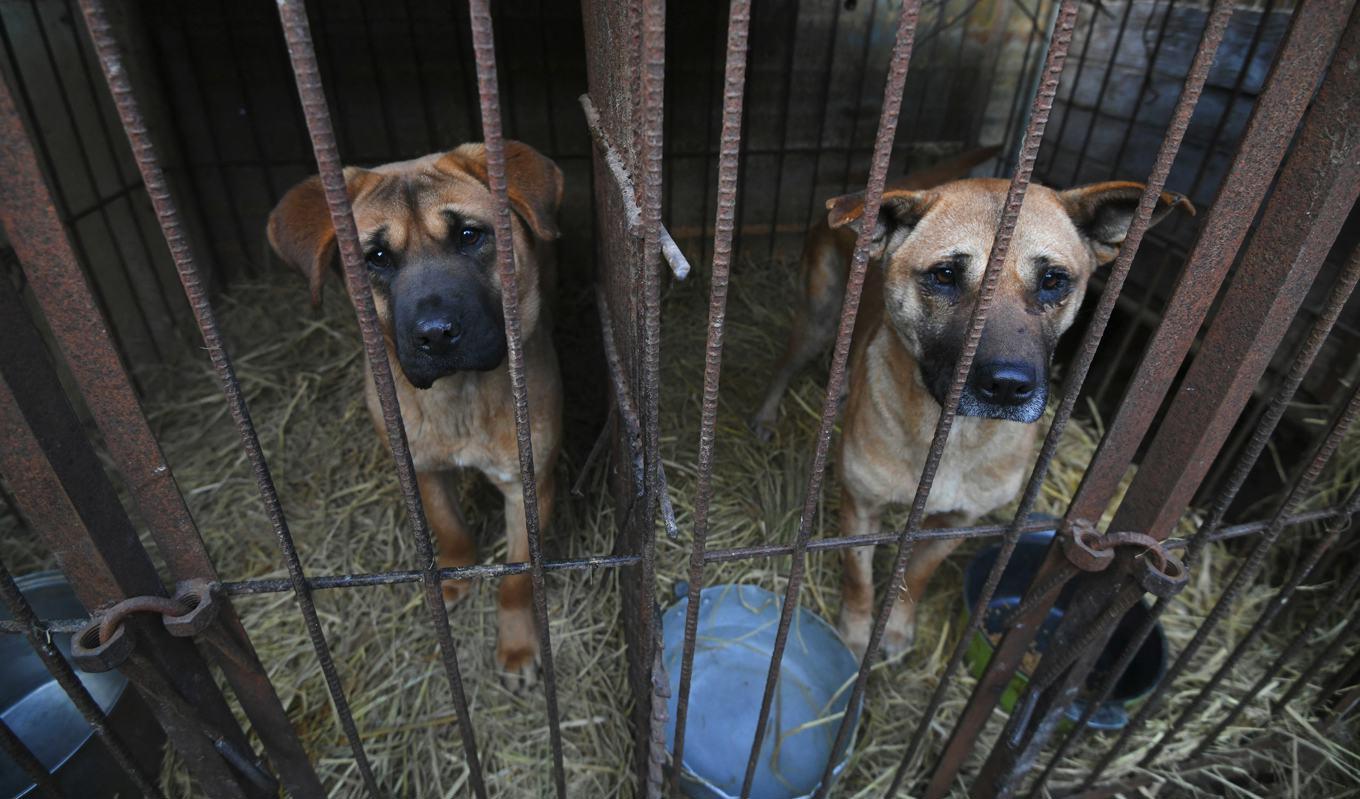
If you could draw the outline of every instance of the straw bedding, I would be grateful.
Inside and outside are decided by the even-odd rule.
[[[308,314],[302,282],[277,274],[264,281],[239,285],[219,300],[219,313],[305,569],[314,575],[413,567],[417,558],[386,447],[375,436],[359,390],[363,365],[353,315],[339,290],[330,290],[322,311]],[[390,794],[423,798],[467,795],[467,776],[448,690],[418,585],[316,591],[318,609],[375,773]],[[730,298],[709,545],[714,548],[793,540],[809,465],[826,370],[810,370],[793,384],[775,441],[761,445],[744,427],[787,327],[796,271],[789,265],[744,263],[736,271]],[[276,542],[207,360],[200,351],[171,366],[146,369],[150,415],[212,555],[226,579],[284,576]],[[606,571],[550,573],[547,578],[569,796],[633,796],[628,697],[617,575]],[[512,694],[497,677],[494,660],[495,584],[482,582],[450,616],[489,789],[495,797],[551,796],[550,748],[541,690]],[[885,787],[955,642],[961,571],[974,544],[965,546],[941,568],[923,605],[916,647],[903,661],[876,665],[853,759],[840,794],[876,797]],[[237,608],[328,790],[339,798],[363,795],[358,771],[335,719],[318,663],[290,594],[236,599]],[[691,529],[708,284],[698,275],[668,289],[664,304],[663,447],[681,531]],[[1325,749],[1331,768],[1297,775],[1288,752],[1280,754],[1280,781],[1266,788],[1224,767],[1207,792],[1240,795],[1340,795],[1360,784],[1360,763],[1351,740],[1324,740],[1299,710],[1290,709],[1270,724],[1295,738],[1294,752]],[[582,500],[564,491],[544,546],[550,559],[611,552],[614,521],[602,469],[595,469]],[[1189,736],[1168,749],[1161,763],[1175,763],[1257,677],[1332,583],[1307,588],[1191,728]],[[1174,709],[1188,702],[1281,584],[1290,559],[1283,556],[1237,605],[1165,704]],[[1187,642],[1238,562],[1227,546],[1211,547],[1164,621],[1174,654]],[[1089,413],[1070,425],[1036,510],[1060,514],[1098,442],[1100,423]],[[464,479],[464,508],[487,562],[504,558],[499,494],[473,474]],[[802,602],[829,620],[836,619],[839,557],[831,553],[811,555]],[[788,559],[712,564],[706,578],[712,583],[742,581],[782,592]],[[52,565],[32,536],[7,517],[0,520],[0,553],[15,572]],[[657,564],[663,606],[687,570],[689,539],[659,540]],[[1058,783],[1080,777],[1111,739],[1096,735],[1058,772]],[[945,735],[964,702],[972,679],[961,677],[932,723],[933,735]],[[834,478],[829,478],[814,534],[836,535]],[[1228,737],[1236,744],[1267,721],[1265,703],[1258,701]],[[164,775],[172,797],[192,795],[183,771],[168,754]],[[1350,445],[1334,482],[1356,478],[1360,457]],[[561,467],[562,486],[576,479],[584,455],[572,452]],[[1144,735],[1109,775],[1130,769],[1151,739]],[[1342,621],[1335,615],[1319,628],[1320,641],[1336,634]],[[1162,712],[1151,729],[1166,729],[1171,713]]]

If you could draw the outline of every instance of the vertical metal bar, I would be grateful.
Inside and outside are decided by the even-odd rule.
[[[14,184],[0,201],[8,230],[23,229],[23,234],[10,234],[30,279],[29,286],[52,326],[59,346],[116,463],[176,580],[199,578],[217,580],[216,572],[157,442],[140,407],[134,388],[104,325],[51,204],[39,201],[48,194],[30,147],[17,143],[8,149],[4,170]],[[263,668],[246,643],[242,662],[222,663],[226,675],[280,768],[302,795],[320,795],[320,788]],[[0,87],[5,125],[15,137],[24,135],[7,91]],[[227,612],[220,619],[243,642],[247,641],[235,613]],[[42,247],[29,242],[29,237],[42,238]]]
[[[828,26],[827,59],[818,107],[821,111],[818,122],[818,131],[815,143],[815,155],[813,161],[812,178],[808,194],[808,202],[805,225],[811,227],[817,216],[819,208],[825,209],[819,202],[818,191],[818,177],[820,170],[828,113],[827,107],[830,100],[831,84],[836,53],[837,33],[840,24],[842,3],[835,3],[832,23]]]
[[[1191,640],[1182,651],[1156,689],[1083,781],[1083,787],[1094,785],[1132,737],[1141,731],[1153,714],[1159,709],[1166,692],[1187,666],[1231,607],[1242,590],[1256,575],[1264,564],[1265,557],[1283,530],[1283,518],[1293,513],[1304,500],[1355,420],[1360,416],[1360,385],[1356,386],[1346,406],[1332,426],[1326,438],[1318,447],[1312,460],[1274,516],[1270,527],[1262,533],[1247,560],[1239,569]],[[1146,767],[1152,760],[1145,756],[1139,767]],[[1155,747],[1148,755],[1155,755],[1158,751]]]
[[[1119,414],[1100,445],[1067,514],[1068,521],[1098,518],[1141,440],[1239,246],[1304,109],[1314,83],[1342,30],[1347,3],[1322,1],[1303,5],[1296,11],[1288,37],[1255,110],[1234,167],[1212,207],[1164,319],[1148,349]],[[1052,604],[1051,600],[1032,603],[1033,610],[1016,619],[999,644],[986,671],[975,688],[950,744],[955,753],[971,748],[971,732],[980,729]],[[1045,585],[1067,562],[1053,547],[1031,585]]]
[[[0,719],[0,750],[10,757],[33,781],[38,794],[49,799],[63,799],[64,795],[53,776],[42,764],[36,756],[2,719]]]
[[[766,260],[774,259],[780,221],[779,210],[783,192],[783,183],[788,145],[790,107],[794,101],[793,88],[794,62],[797,50],[797,37],[801,6],[800,0],[793,0],[794,6],[792,13],[787,14],[789,23],[784,35],[788,48],[784,69],[782,92],[781,115],[778,128],[779,138],[778,158],[775,173],[772,218]],[[729,11],[729,42],[728,63],[731,63],[731,13]],[[743,71],[742,90],[744,91],[745,54],[743,52]],[[815,173],[811,185],[815,195]],[[721,165],[718,185],[722,185]],[[830,64],[826,73],[830,76]],[[715,238],[719,235],[715,228]],[[725,104],[724,113],[728,110]]]
[[[725,324],[725,313],[732,255],[736,192],[739,176],[739,162],[750,16],[750,0],[731,0],[724,87],[724,103],[717,192],[718,197],[710,291],[709,318],[706,349],[693,530],[689,569],[689,589],[678,687],[673,753],[672,790],[679,791],[679,775],[682,768],[701,591],[704,583],[705,552],[714,463],[714,443]]]
[[[742,799],[749,797],[781,668],[782,658],[804,575],[807,548],[817,510],[834,421],[836,416],[869,256],[869,247],[874,225],[869,223],[860,226],[851,260],[845,296],[821,416],[813,462],[809,472],[795,545],[777,631],[741,792]],[[888,171],[916,29],[921,0],[905,0],[901,9],[889,70],[885,83],[883,103],[865,197],[864,220],[877,219]]]
[[[247,234],[241,212],[242,204],[239,200],[227,173],[215,122],[213,120],[207,99],[209,95],[204,86],[199,68],[199,50],[195,46],[191,36],[192,27],[187,18],[185,10],[189,4],[176,4],[177,28],[190,57],[175,63],[175,67],[186,71],[193,87],[193,95],[199,99],[207,142],[212,152],[212,165],[219,181],[229,212],[247,274],[254,275],[259,274],[259,267],[250,256],[252,248],[258,241]],[[192,170],[189,151],[185,149],[186,169]]]
[[[1294,358],[1287,374],[1281,382],[1247,444],[1236,457],[1231,475],[1215,499],[1208,518],[1199,526],[1189,542],[1183,561],[1187,568],[1197,559],[1198,554],[1221,528],[1226,514],[1251,471],[1265,450],[1273,433],[1289,407],[1290,402],[1324,344],[1330,331],[1342,312],[1360,277],[1360,248],[1356,248],[1336,283],[1322,312]],[[1070,730],[1036,784],[1032,794],[1036,796],[1058,763],[1086,735],[1086,723],[1111,693],[1169,604],[1168,600],[1158,599],[1141,626],[1132,636],[1117,662],[1111,667],[1104,682],[1089,702],[1081,720]]]
[[[1159,25],[1157,35],[1151,51],[1147,57],[1147,62],[1134,107],[1123,134],[1114,161],[1111,165],[1110,179],[1117,179],[1135,127],[1145,101],[1151,90],[1156,64],[1166,40],[1170,22],[1178,0],[1168,0],[1167,6]]]
[[[392,372],[376,311],[321,82],[303,0],[279,0],[279,11],[322,182],[344,268],[347,287],[355,307],[369,365],[381,409],[418,554],[426,606],[432,620],[459,723],[471,783],[477,796],[487,796],[454,642],[443,603],[435,555],[415,477],[415,472],[396,396]]]
[[[646,471],[642,509],[646,533],[642,541],[640,579],[637,583],[641,658],[650,675],[649,686],[657,679],[659,629],[657,625],[655,591],[655,519],[664,494],[660,448],[659,404],[660,386],[660,306],[662,179],[665,49],[665,0],[650,0],[643,6],[640,22],[640,75],[637,112],[637,154],[641,175],[639,201],[643,231],[641,259],[634,274],[641,273],[641,306],[643,454]],[[665,707],[657,707],[658,698],[654,689],[649,697],[653,707],[649,719],[654,731],[659,713],[664,717]],[[660,784],[659,764],[653,757],[648,784]]]
[[[29,7],[47,60],[58,88],[58,95],[76,145],[82,170],[90,187],[99,216],[113,244],[113,254],[120,278],[129,287],[132,300],[139,313],[139,320],[156,355],[163,359],[166,353],[162,339],[166,337],[158,322],[149,311],[142,295],[146,292],[145,280],[141,279],[130,270],[123,244],[114,227],[106,199],[102,195],[85,136],[81,131],[67,84],[58,65],[57,58],[36,0],[29,0]],[[123,181],[117,157],[112,157],[116,180],[125,191],[128,187]],[[167,318],[170,313],[162,292],[159,296]],[[153,290],[160,293],[159,283],[154,281]],[[102,116],[96,109],[96,115],[102,122]],[[94,262],[90,262],[90,269],[94,269]],[[53,180],[59,176],[54,171]]]
[[[520,280],[516,269],[505,163],[505,146],[502,132],[493,26],[489,0],[469,0],[469,6],[486,154],[488,183],[495,204],[494,239],[502,244],[496,251],[508,352],[507,357],[513,399],[516,435],[529,554],[533,605],[544,675],[544,688],[555,785],[559,799],[565,799],[566,792],[556,680],[544,581],[537,485],[532,445],[519,310]]]
[[[133,91],[102,0],[82,0],[80,6],[129,142],[171,254],[219,379],[242,443],[284,557],[296,599],[343,730],[355,755],[355,763],[371,795],[378,796],[379,792],[350,709],[315,607],[307,590],[301,564],[254,426],[212,308],[178,211]],[[305,758],[283,757],[276,750],[275,759],[291,790],[300,795],[321,795],[320,786]],[[284,748],[296,745],[291,733],[276,739]]]
[[[857,71],[857,77],[854,84],[857,88],[851,120],[850,136],[846,141],[844,149],[845,167],[839,193],[848,193],[850,189],[856,144],[858,136],[858,124],[863,97],[863,92],[858,89],[866,81],[873,40],[873,36],[877,19],[878,0],[870,0],[870,4],[861,47],[861,56]],[[937,26],[939,22],[939,16],[944,14],[944,4],[942,0],[937,13]],[[924,103],[924,92],[923,99],[917,110],[918,122],[920,110]],[[913,124],[912,131],[920,130],[919,124]],[[932,44],[932,56],[935,49]]]
[[[1126,236],[1064,384],[1063,396],[1024,490],[1020,503],[1007,529],[998,557],[981,590],[979,608],[988,606],[1018,542],[1021,528],[1038,498],[1045,477],[1072,414],[1133,261],[1142,242],[1209,73],[1215,55],[1221,43],[1232,12],[1232,0],[1217,0],[1190,68],[1138,206]],[[974,696],[954,728],[936,766],[931,785],[938,789],[950,783],[991,713],[989,700]],[[894,785],[899,787],[911,762],[922,745],[975,629],[980,629],[983,620],[978,613],[957,643],[946,669],[921,716],[911,742],[894,777]]]
[[[1090,111],[1085,133],[1072,170],[1070,182],[1078,181],[1096,128],[1101,106],[1114,71],[1115,62],[1126,34],[1130,17],[1135,3],[1126,3],[1113,45],[1110,47],[1108,60],[1092,107]],[[1101,12],[1097,9],[1093,9],[1093,14],[1097,15]],[[1149,63],[1149,73],[1152,67]]]
[[[1081,49],[1066,102],[1062,104],[1062,118],[1059,122],[1056,135],[1053,140],[1054,146],[1047,152],[1048,158],[1043,171],[1045,175],[1052,170],[1053,162],[1061,151],[1065,135],[1082,81],[1088,61],[1089,48],[1102,13],[1102,7],[1093,5],[1090,9],[1090,15],[1083,38]]]
[[[109,726],[107,718],[65,658],[56,647],[51,637],[22,593],[5,564],[0,562],[0,595],[12,619],[22,625],[30,645],[81,715],[106,747],[116,763],[127,775],[147,799],[163,799],[161,792],[150,777],[145,774],[120,736]]]

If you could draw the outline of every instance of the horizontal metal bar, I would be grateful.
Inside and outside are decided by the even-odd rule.
[[[303,584],[308,591],[392,585],[420,581],[422,572],[416,570],[392,570],[388,571],[306,577]],[[528,563],[507,563],[444,568],[437,571],[440,581],[457,580],[495,579],[513,574],[528,573]],[[618,568],[637,565],[640,559],[638,555],[602,555],[544,562],[544,572]],[[793,555],[793,545],[762,545],[709,550],[705,554],[705,563],[728,562]],[[918,541],[995,538],[1004,534],[1009,525],[983,525],[922,530]],[[223,590],[229,597],[288,592],[293,589],[289,578],[260,578],[222,583]],[[809,542],[807,551],[834,551],[861,546],[882,546],[896,542],[895,534],[883,533],[874,535],[828,538]],[[1327,522],[1340,517],[1344,512],[1338,508],[1328,508],[1295,514],[1283,519],[1286,527]],[[1238,538],[1260,532],[1270,526],[1270,520],[1263,519],[1222,528],[1208,540],[1218,541]],[[40,620],[44,628],[53,633],[76,632],[89,622],[89,618]],[[1023,533],[1053,530],[1052,521],[1031,521],[1017,528]],[[12,620],[0,620],[0,634],[24,633],[26,629]],[[1165,545],[1172,549],[1184,547],[1185,539],[1171,539]]]
[[[615,181],[619,194],[623,201],[629,230],[639,236],[642,230],[642,210],[639,204],[637,191],[621,156],[613,146],[604,130],[598,113],[587,94],[582,94],[579,99],[593,140],[603,153],[610,175]],[[684,280],[691,271],[691,266],[664,225],[659,225],[661,253],[676,279]]]

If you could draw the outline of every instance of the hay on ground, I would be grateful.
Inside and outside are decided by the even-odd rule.
[[[312,575],[410,568],[417,562],[388,453],[373,431],[359,389],[363,364],[352,314],[340,292],[332,290],[319,314],[281,310],[305,308],[305,290],[299,281],[276,275],[266,282],[242,283],[219,301],[219,313],[305,569]],[[428,797],[465,796],[467,776],[445,680],[417,584],[315,592],[318,609],[374,769],[393,795]],[[744,263],[737,268],[731,291],[709,543],[712,549],[793,540],[823,391],[824,370],[810,369],[791,388],[774,442],[761,445],[745,428],[787,329],[795,283],[792,265]],[[171,366],[146,369],[150,415],[211,553],[226,580],[285,576],[276,542],[210,368],[200,352]],[[569,796],[633,796],[628,695],[617,573],[570,571],[547,575]],[[550,750],[541,692],[514,694],[497,678],[494,660],[495,584],[484,582],[450,615],[488,784],[494,797],[551,796]],[[855,752],[840,794],[876,797],[885,787],[955,642],[962,568],[978,544],[970,544],[945,563],[923,603],[916,648],[902,660],[875,666]],[[331,796],[364,795],[351,753],[338,728],[318,664],[290,594],[238,598],[237,608]],[[664,307],[662,432],[668,476],[682,531],[691,528],[707,298],[702,274],[669,288]],[[595,470],[580,501],[563,493],[545,548],[550,559],[611,552],[614,522],[602,470]],[[1219,546],[1211,547],[1164,620],[1173,653],[1185,645],[1231,575],[1236,560]],[[1248,589],[1168,699],[1167,708],[1180,707],[1196,692],[1274,592],[1264,582]],[[1061,514],[1099,440],[1099,422],[1090,414],[1069,426],[1039,502],[1038,511]],[[1294,628],[1278,623],[1184,738],[1161,761],[1174,764],[1274,657]],[[1304,796],[1333,792],[1360,768],[1353,749],[1320,739],[1303,714],[1288,713],[1269,722],[1307,747],[1328,746],[1337,772],[1297,775]],[[463,478],[464,508],[487,562],[505,557],[499,495],[471,473]],[[827,552],[810,556],[802,603],[829,620],[836,619],[840,558]],[[781,558],[712,564],[707,582],[745,582],[782,592],[789,560]],[[0,553],[16,571],[53,565],[33,538],[5,519]],[[658,540],[658,591],[664,604],[687,571],[689,540]],[[972,680],[960,674],[930,728],[944,736],[962,708]],[[1110,739],[1096,734],[1058,772],[1058,783],[1080,778]],[[829,477],[813,534],[836,535],[837,490]],[[1265,702],[1257,702],[1227,737],[1236,744],[1268,721]],[[170,797],[190,796],[184,770],[168,755],[164,775]],[[1153,738],[1143,735],[1108,775],[1127,773]],[[564,485],[575,479],[580,462],[562,464]],[[1318,631],[1319,642],[1338,632],[1332,619]],[[1302,593],[1300,606],[1313,602],[1326,585]],[[1149,732],[1165,730],[1172,715],[1162,712]],[[1266,693],[1277,696],[1289,684],[1283,680]]]

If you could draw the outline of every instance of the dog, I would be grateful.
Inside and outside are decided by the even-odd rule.
[[[452,480],[453,469],[473,468],[485,475],[504,496],[509,562],[528,561],[528,545],[502,305],[502,287],[495,260],[498,247],[512,246],[516,265],[524,367],[528,393],[540,520],[547,526],[555,499],[555,467],[562,439],[562,385],[545,298],[551,296],[555,273],[556,216],[565,190],[562,172],[552,161],[525,144],[507,140],[505,152],[513,241],[499,242],[493,232],[495,206],[488,183],[485,147],[467,143],[453,150],[367,169],[346,167],[344,173],[417,476],[423,507],[437,544],[439,567],[467,566],[476,562],[475,546],[459,507]],[[339,268],[335,235],[319,177],[312,176],[290,189],[269,216],[266,234],[275,254],[307,276],[313,305],[319,304],[326,273]],[[497,662],[511,681],[531,682],[539,651],[528,574],[504,576],[499,587]],[[385,429],[372,376],[366,369],[365,401],[381,438]],[[441,584],[446,607],[451,607],[471,589],[468,581],[447,581]]]
[[[871,237],[870,257],[853,338],[836,467],[841,487],[841,535],[877,535],[885,506],[912,502],[954,371],[1010,185],[1003,179],[959,179],[991,152],[977,151],[923,174],[905,177],[886,188]],[[1032,183],[1028,189],[926,508],[925,528],[965,526],[1014,500],[1029,466],[1048,393],[1049,371],[1056,343],[1076,317],[1092,273],[1117,257],[1145,186],[1134,182],[1104,182],[1061,191]],[[800,264],[804,296],[764,402],[751,424],[759,436],[769,438],[788,381],[834,339],[846,284],[849,258],[865,216],[863,192],[828,200],[828,217],[808,232]],[[935,569],[961,542],[957,539],[918,544],[896,598],[883,639],[883,654],[890,657],[910,650],[915,635],[915,609]],[[873,614],[872,546],[844,550],[840,633],[861,657],[867,646]],[[1167,192],[1160,195],[1150,223],[1157,224],[1178,207],[1193,215],[1195,209],[1185,197]]]

